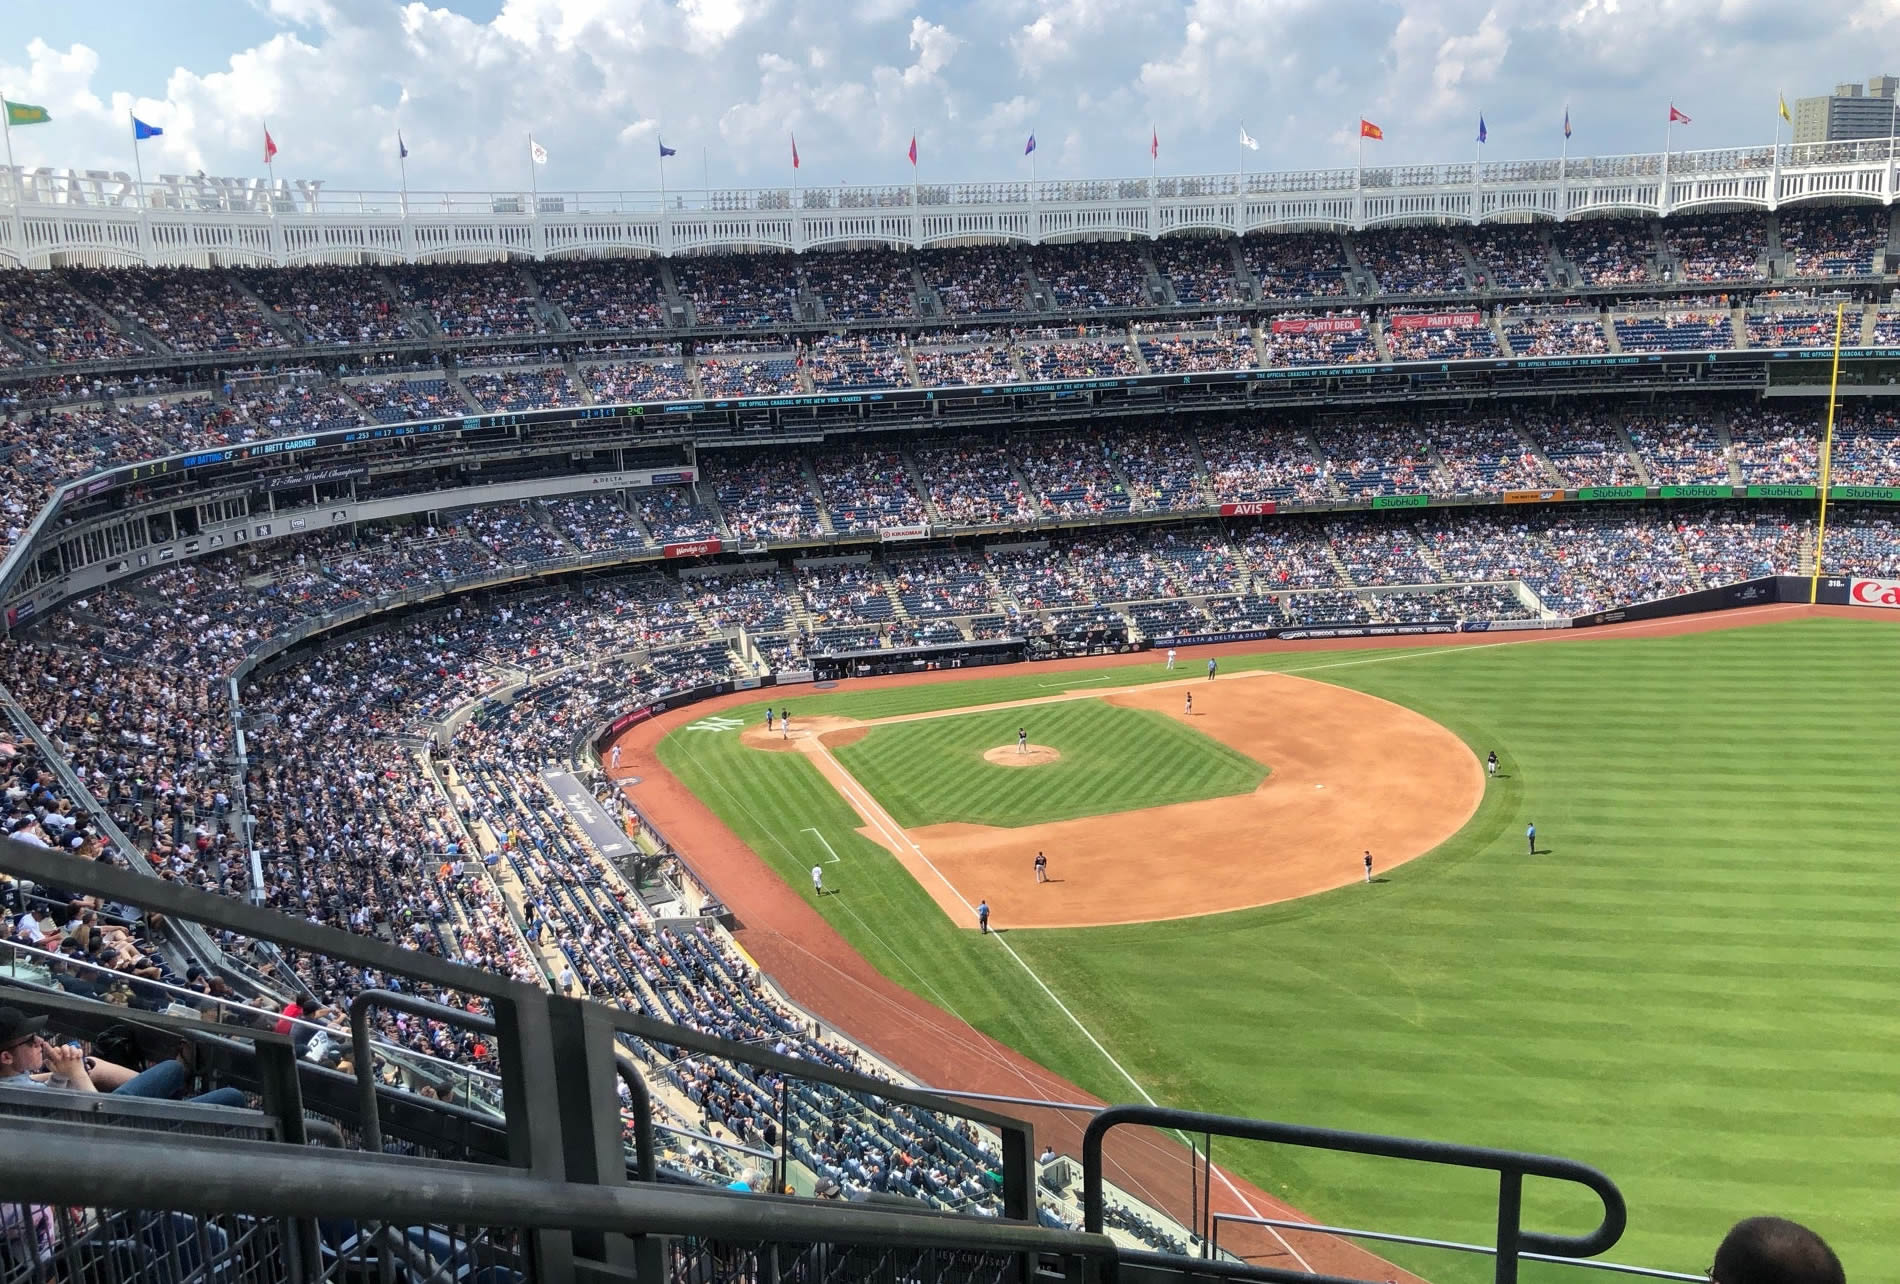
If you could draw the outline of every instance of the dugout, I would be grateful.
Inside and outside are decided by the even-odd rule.
[[[920,645],[907,647],[865,649],[812,657],[810,662],[815,681],[836,681],[844,678],[979,667],[1020,662],[1025,658],[1024,641],[1018,637],[986,641]]]

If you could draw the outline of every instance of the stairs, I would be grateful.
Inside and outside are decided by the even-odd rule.
[[[1519,439],[1526,452],[1534,457],[1550,485],[1560,488],[1566,484],[1560,472],[1535,439],[1527,433],[1519,431]]]
[[[593,405],[597,403],[592,391],[582,376],[577,363],[574,358],[570,357],[563,362],[563,367],[582,404]]]
[[[1260,297],[1260,289],[1258,281],[1247,264],[1240,237],[1226,239],[1232,265],[1232,275],[1239,287],[1238,296],[1244,301],[1258,301]]]
[[[669,323],[673,328],[685,328],[689,323],[689,310],[680,290],[669,259],[661,258],[658,263],[659,275]]]
[[[1386,339],[1384,326],[1376,319],[1370,327],[1370,334],[1376,354],[1382,362],[1391,360],[1391,351]]]
[[[526,288],[527,296],[533,300],[535,311],[544,329],[550,332],[566,332],[572,329],[563,313],[543,295],[538,281],[529,270],[521,268],[518,276]]]
[[[1486,275],[1485,267],[1479,263],[1465,236],[1455,229],[1451,232],[1451,238],[1464,264],[1465,283],[1467,288],[1476,290],[1480,275]],[[1505,350],[1504,345],[1500,344],[1501,350]]]
[[[836,528],[823,497],[823,493],[814,468],[809,458],[801,450],[799,457],[801,476],[819,515],[820,529],[827,534],[837,534]]]
[[[1656,484],[1653,479],[1640,452],[1625,426],[1618,424],[1615,429],[1618,438],[1622,444],[1628,458],[1639,476],[1642,485],[1647,486]]]
[[[1325,546],[1326,556],[1334,568],[1341,585],[1354,588],[1358,587],[1350,575],[1346,565],[1329,539]]]
[[[1605,333],[1607,347],[1609,352],[1620,354],[1625,352],[1616,330],[1613,313],[1607,311],[1602,315],[1600,323]]]
[[[279,338],[292,347],[308,344],[311,338],[303,327],[271,307],[247,285],[233,273],[222,273],[224,279],[259,312]]]
[[[1329,494],[1335,499],[1343,502],[1349,498],[1339,485],[1330,467],[1330,460],[1319,448],[1316,441],[1307,433],[1301,432],[1299,436],[1301,442],[1324,476]]]
[[[928,284],[922,272],[921,267],[913,262],[910,268],[914,305],[918,317],[925,319],[939,318],[944,314],[941,301],[935,290]]]
[[[921,470],[906,448],[899,447],[898,452],[913,493],[921,497],[928,521],[936,525],[948,524],[945,515],[937,506]]]

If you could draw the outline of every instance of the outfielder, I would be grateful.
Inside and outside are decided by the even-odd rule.
[[[1495,751],[1491,751],[1488,756],[1487,763],[1487,770],[1489,778],[1495,778],[1497,774],[1498,764],[1498,758]]]
[[[1175,670],[1177,653],[1175,648],[1171,647],[1167,650],[1166,659],[1166,670],[1171,671]]]
[[[1370,886],[1373,876],[1373,859],[1369,850],[1364,851],[1363,859],[1365,882]]]
[[[816,864],[811,869],[811,877],[815,896],[822,896],[824,892],[822,881],[823,875],[821,866]]]
[[[610,750],[610,768],[617,769],[620,763],[621,751],[620,745],[616,743]]]

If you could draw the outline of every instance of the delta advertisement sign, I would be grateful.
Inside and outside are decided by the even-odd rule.
[[[1446,312],[1422,314],[1395,314],[1388,317],[1388,324],[1394,331],[1404,331],[1424,329],[1447,329],[1476,327],[1483,324],[1482,314],[1476,312]]]
[[[1849,600],[1857,605],[1900,610],[1900,580],[1855,578],[1851,583],[1849,590]]]
[[[1286,318],[1273,320],[1270,324],[1271,332],[1277,334],[1325,334],[1358,332],[1364,329],[1364,320],[1358,317],[1345,316],[1339,317],[1305,318]]]

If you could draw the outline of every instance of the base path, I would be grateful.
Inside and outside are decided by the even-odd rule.
[[[738,940],[762,969],[799,1004],[928,1086],[1052,1101],[1095,1102],[1099,1099],[886,978],[858,955],[804,895],[763,863],[714,813],[658,762],[654,746],[675,728],[719,710],[760,701],[761,692],[744,692],[675,710],[629,729],[617,742],[623,753],[617,776],[643,778],[628,794],[738,919]],[[1313,669],[1399,659],[1406,648],[1591,642],[1709,631],[1810,616],[1842,614],[1865,620],[1877,612],[1827,608],[1771,606],[1619,626],[1521,634],[1315,642],[1237,644],[1187,651],[1192,658],[1268,651],[1310,652]],[[1117,1184],[1187,1223],[1195,1210],[1188,1191],[1186,1148],[1145,1132],[1146,1150],[1126,1155],[1110,1175]],[[1355,1245],[1331,1236],[1289,1230],[1284,1242],[1247,1255],[1259,1264],[1377,1280],[1414,1279]],[[1237,1178],[1211,1185],[1214,1210],[1310,1221],[1290,1205]],[[1081,1121],[1039,1110],[1037,1133],[1065,1154],[1079,1155]],[[1037,667],[1050,675],[1157,661],[1153,655],[1056,660]],[[983,677],[992,669],[852,680],[850,690]],[[1118,1100],[1133,1100],[1133,1091],[1117,1091]],[[1165,1102],[1191,1108],[1196,1102]]]

